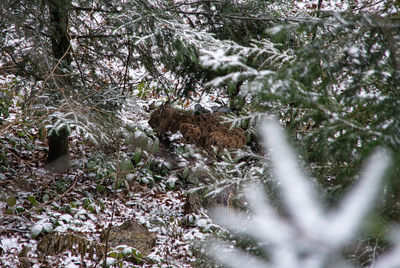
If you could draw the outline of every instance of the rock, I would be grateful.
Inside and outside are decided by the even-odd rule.
[[[200,104],[196,104],[194,108],[194,114],[197,115],[203,114],[206,113],[210,113],[210,111],[206,109],[201,105]]]

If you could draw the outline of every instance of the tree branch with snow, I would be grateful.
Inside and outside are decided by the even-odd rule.
[[[334,209],[324,207],[312,179],[307,177],[301,170],[296,160],[295,154],[285,140],[284,131],[274,122],[269,120],[263,122],[261,129],[266,148],[271,155],[275,177],[284,206],[283,214],[273,207],[264,193],[261,185],[254,185],[246,189],[245,193],[250,209],[250,214],[235,211],[221,215],[222,209],[218,210],[219,215],[215,215],[217,222],[226,227],[234,233],[238,233],[254,239],[264,253],[270,257],[266,260],[236,249],[229,248],[220,243],[214,243],[208,253],[219,261],[231,267],[241,267],[245,265],[253,267],[338,267],[349,266],[341,254],[342,250],[355,238],[360,234],[367,216],[372,210],[382,188],[384,175],[391,161],[389,153],[383,149],[377,149],[374,154],[370,157],[361,173],[360,178]],[[398,263],[398,258],[394,258],[399,246],[395,245],[392,253],[388,253],[376,262],[376,267],[395,267]],[[399,244],[398,240],[393,243]]]

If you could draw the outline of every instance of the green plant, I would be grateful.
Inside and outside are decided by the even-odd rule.
[[[136,264],[142,264],[143,262],[143,257],[141,253],[141,252],[134,248],[125,246],[117,246],[114,251],[112,251],[108,252],[107,256],[112,259],[108,260],[108,262],[113,265],[116,265],[123,260],[128,260],[133,263]]]
[[[18,214],[25,211],[25,209],[20,205],[18,205],[17,198],[16,196],[12,195],[11,195],[6,198],[6,204],[7,204],[5,212],[7,214]]]
[[[5,96],[0,91],[0,124],[1,126],[3,122],[9,115],[9,113],[10,99]]]

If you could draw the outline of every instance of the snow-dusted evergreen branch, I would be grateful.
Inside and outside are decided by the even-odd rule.
[[[373,267],[376,268],[393,268],[400,267],[400,257],[399,259],[400,253],[400,229],[396,229],[392,231],[391,240],[391,241],[394,245],[393,249],[388,253],[385,254],[379,258]]]
[[[254,41],[250,47],[241,46],[233,42],[225,42],[223,49],[212,50],[208,49],[202,49],[200,59],[202,64],[215,70],[230,70],[229,74],[215,78],[208,83],[209,86],[217,87],[227,82],[237,82],[240,80],[257,80],[276,75],[275,70],[279,69],[285,64],[292,62],[295,58],[290,50],[282,51],[278,50],[271,41],[264,39],[260,41],[252,40]]]
[[[269,202],[259,185],[254,185],[246,190],[246,195],[251,211],[250,215],[238,211],[222,215],[216,215],[217,221],[234,232],[244,234],[255,239],[269,257],[265,260],[235,249],[230,249],[215,243],[209,253],[221,262],[231,267],[241,267],[245,266],[258,267],[272,267],[276,268],[305,267],[317,268],[324,267],[343,267],[345,261],[340,256],[341,251],[360,231],[364,220],[373,207],[375,201],[382,187],[382,179],[390,161],[388,154],[385,150],[380,149],[372,155],[361,173],[360,178],[352,190],[346,194],[336,209],[329,210],[323,207],[323,202],[319,197],[311,179],[306,177],[299,168],[294,153],[284,140],[284,132],[273,121],[265,121],[261,128],[264,140],[270,152],[275,175],[287,216],[282,216]],[[397,267],[399,258],[394,258],[399,246],[395,245],[393,253],[389,254],[377,263],[377,267]]]
[[[78,135],[80,135],[94,144],[111,143],[114,139],[116,127],[119,123],[118,119],[113,119],[104,112],[102,112],[96,109],[95,105],[91,106],[84,106],[77,102],[69,103],[69,99],[65,100],[62,100],[59,107],[46,107],[46,114],[45,119],[41,122],[47,130],[50,136],[54,134],[58,135],[58,132],[62,129],[66,128],[69,134],[73,131]],[[33,107],[37,109],[43,106],[40,104]]]
[[[258,124],[261,119],[265,117],[265,114],[260,112],[256,112],[248,115],[238,116],[237,116],[233,114],[228,114],[222,117],[223,119],[223,123],[225,123],[229,124],[231,129],[235,128],[240,127],[244,124],[245,124],[249,127],[254,128]]]
[[[213,37],[211,33],[194,29],[182,21],[180,17],[166,11],[165,3],[161,1],[155,7],[151,7],[142,1],[132,1],[129,8],[121,14],[117,14],[112,18],[120,25],[113,31],[125,34],[133,38],[135,45],[145,47],[151,44],[154,53],[153,57],[161,57],[158,53],[165,49],[169,49],[174,47],[174,45],[193,46],[198,49],[203,48],[210,49],[223,42]],[[171,58],[177,54],[170,54]],[[178,46],[175,52],[179,52]]]
[[[254,183],[265,182],[268,178],[270,172],[267,164],[262,157],[253,153],[249,150],[239,150],[232,152],[225,150],[224,152],[220,152],[221,161],[216,161],[213,166],[208,175],[212,185],[207,184],[192,188],[192,189],[187,192],[194,192],[203,190],[207,190],[207,196],[214,197],[224,190],[231,187],[239,189],[247,185],[250,185]],[[247,158],[247,161],[243,160]]]

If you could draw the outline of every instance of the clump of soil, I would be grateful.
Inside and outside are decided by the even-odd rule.
[[[176,133],[180,131],[183,137],[184,142],[194,144],[200,147],[208,149],[214,146],[220,149],[229,148],[234,149],[238,149],[242,147],[246,144],[246,138],[243,130],[238,128],[231,130],[226,124],[222,124],[220,117],[222,114],[218,112],[214,113],[205,113],[198,115],[186,114],[175,109],[168,105],[163,105],[152,113],[148,124],[161,136],[167,136]]]

